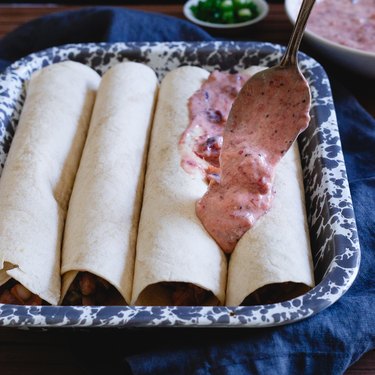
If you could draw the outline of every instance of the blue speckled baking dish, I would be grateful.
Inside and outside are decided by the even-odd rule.
[[[295,322],[318,313],[333,304],[348,290],[358,273],[360,260],[360,251],[354,214],[341,147],[329,81],[323,69],[315,60],[300,53],[299,64],[310,85],[312,96],[311,125],[298,139],[302,158],[308,218],[315,270],[316,286],[304,295],[285,302],[267,305],[236,307],[192,307],[90,306],[86,307],[66,306],[24,306],[0,304],[0,325],[16,327],[136,327],[159,326],[220,327],[259,327],[280,325]],[[30,55],[10,66],[0,77],[0,173],[4,164],[25,98],[25,83],[33,72],[47,65],[69,59],[89,65],[101,74],[120,61],[129,60],[145,63],[154,69],[160,79],[169,71],[181,65],[197,65],[209,70],[218,69],[235,71],[253,65],[272,66],[278,61],[284,50],[282,46],[268,43],[248,42],[218,42],[196,43],[164,43],[75,44],[56,47]]]

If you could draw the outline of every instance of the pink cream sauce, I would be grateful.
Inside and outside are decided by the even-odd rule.
[[[209,185],[207,193],[196,203],[196,213],[206,229],[225,253],[231,253],[242,235],[253,226],[257,219],[269,210],[274,196],[273,184],[274,168],[301,130],[301,124],[308,123],[308,113],[304,110],[298,118],[293,118],[300,108],[304,108],[305,99],[297,87],[293,91],[293,81],[295,77],[290,76],[291,98],[279,94],[279,85],[285,85],[285,75],[270,82],[267,93],[261,92],[258,97],[251,98],[251,105],[246,109],[244,118],[238,119],[234,116],[228,118],[234,100],[249,76],[237,74],[231,74],[214,71],[196,93],[189,99],[190,124],[180,139],[181,165],[189,174],[200,168]],[[206,160],[200,164],[196,159]],[[247,121],[249,114],[253,119]]]
[[[375,52],[375,0],[318,0],[314,6],[308,21],[307,28],[316,34],[327,39],[345,46],[369,52]]]
[[[231,107],[240,90],[249,77],[247,74],[226,74],[215,70],[204,83],[201,88],[189,99],[189,116],[190,124],[182,136],[179,144],[182,157],[181,164],[184,169],[189,173],[194,173],[197,168],[207,180],[216,179],[219,165],[219,157],[222,146],[224,126],[226,124]]]

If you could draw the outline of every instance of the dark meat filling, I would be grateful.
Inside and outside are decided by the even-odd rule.
[[[0,303],[6,304],[27,305],[48,305],[48,303],[40,298],[39,296],[33,293],[26,288],[21,284],[13,279],[11,279],[0,287]]]
[[[63,305],[105,306],[110,305],[124,305],[125,302],[119,291],[104,279],[88,272],[79,272],[69,288],[63,301]]]
[[[213,295],[212,292],[208,291],[190,283],[176,282],[170,283],[161,283],[168,289],[172,292],[172,305],[177,306],[198,306],[202,305]]]
[[[266,285],[258,289],[245,298],[241,305],[246,306],[260,305],[267,304],[272,304],[286,301],[297,297],[304,294],[310,290],[310,288],[304,284],[300,283],[288,282],[283,283],[277,283]]]

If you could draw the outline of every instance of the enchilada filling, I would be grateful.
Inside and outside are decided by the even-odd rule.
[[[34,305],[32,306],[41,305],[48,305],[48,303],[40,298],[39,296],[33,293],[25,287],[20,283],[13,279],[10,279],[4,284],[0,287],[0,303],[8,304],[25,305]]]
[[[70,286],[64,299],[62,305],[82,305],[86,306],[103,305],[124,305],[125,303],[123,298],[116,288],[114,287],[108,282],[102,278],[95,275],[89,272],[79,272]]]
[[[248,306],[267,304],[272,304],[282,302],[302,295],[312,289],[306,285],[302,283],[288,282],[278,283],[268,284],[258,289],[245,298],[241,305]]]
[[[172,305],[177,306],[197,306],[204,305],[207,300],[212,296],[212,292],[206,290],[195,285],[190,283],[178,282],[166,282],[161,284],[171,292]]]

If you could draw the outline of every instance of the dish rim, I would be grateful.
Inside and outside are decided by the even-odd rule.
[[[250,328],[281,325],[292,323],[316,314],[336,302],[350,287],[358,274],[360,258],[360,249],[358,244],[357,250],[351,261],[353,272],[348,279],[342,292],[331,296],[331,300],[321,300],[318,310],[306,312],[306,316],[291,317],[287,316],[280,316],[277,322],[242,321],[241,316],[248,316],[245,314],[256,312],[268,306],[282,305],[286,308],[294,303],[294,299],[277,304],[267,305],[233,307],[229,306],[211,306],[207,307],[197,306],[187,307],[165,306],[159,307],[143,306],[25,306],[0,304],[0,325],[19,327],[69,327],[73,326],[86,327],[118,326],[112,316],[133,319],[132,324],[122,323],[121,327],[150,326],[156,325],[150,321],[150,316],[162,312],[174,320],[176,326],[219,327],[238,326]],[[263,48],[268,47],[279,49],[284,47],[272,43],[256,42],[161,42],[121,43],[84,43],[70,44],[51,48],[31,54],[15,62],[2,73],[0,77],[9,74],[16,74],[18,69],[25,69],[28,62],[38,59],[58,51],[68,52],[71,48],[90,49],[109,48],[113,47],[126,48],[145,46],[146,48],[161,47],[172,49],[181,47],[202,49],[223,47],[230,45],[244,53],[246,48],[256,47],[258,52]],[[49,320],[68,313],[73,316],[77,313],[88,317],[94,310],[97,315],[105,317],[96,321],[88,319],[79,323],[59,324],[51,324]],[[322,288],[329,280],[324,277],[315,287],[303,296],[314,299],[314,294],[318,288]],[[323,68],[313,59],[303,54],[309,62],[313,62],[324,72]],[[185,315],[191,317],[191,321],[184,321],[180,315]],[[22,315],[23,320],[19,322],[12,318]],[[336,271],[327,269],[326,274]],[[165,326],[171,326],[167,322]]]

